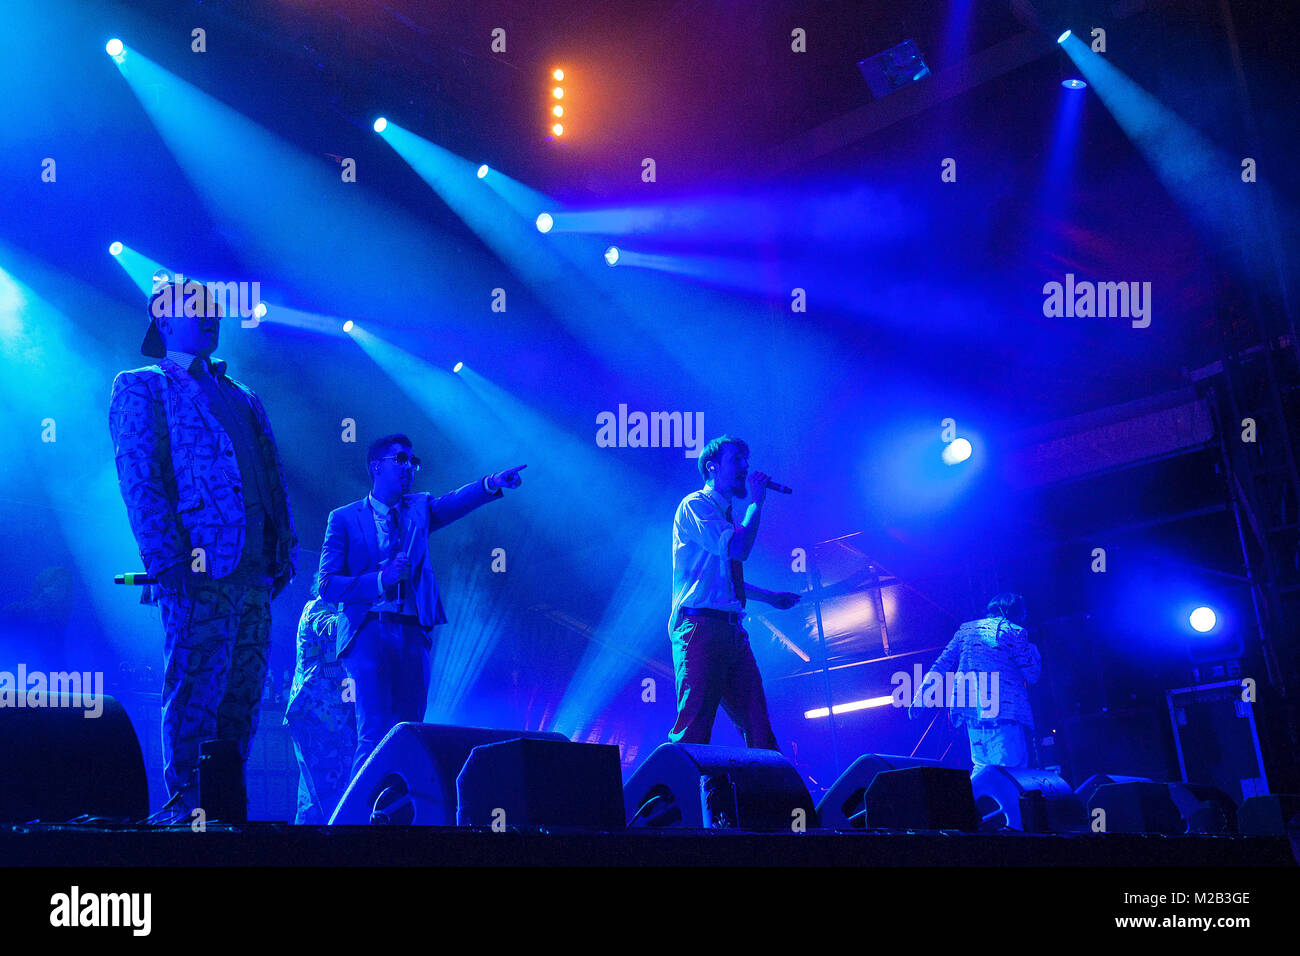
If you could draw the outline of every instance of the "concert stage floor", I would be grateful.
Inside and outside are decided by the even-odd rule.
[[[890,831],[844,832],[812,830],[802,834],[675,830],[614,832],[482,829],[446,827],[321,827],[256,822],[240,826],[214,825],[198,834],[183,826],[36,824],[0,826],[0,865],[52,867],[256,866],[331,867],[401,866],[720,867],[786,866],[815,867],[969,866],[974,867],[1295,867],[1297,862],[1286,837],[1126,834],[974,834],[951,831]]]

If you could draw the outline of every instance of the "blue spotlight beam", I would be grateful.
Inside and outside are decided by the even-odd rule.
[[[153,290],[153,276],[160,269],[173,275],[172,271],[157,261],[122,243],[122,251],[114,258],[141,292],[146,296],[150,295]]]
[[[506,177],[496,171],[489,179],[494,187],[485,190],[475,175],[476,165],[390,121],[382,137],[515,274],[530,286],[546,309],[580,333],[580,339],[606,355],[613,364],[645,363],[647,355],[646,342],[626,335],[618,322],[610,322],[611,301],[594,285],[586,271],[570,269],[557,252],[553,236],[540,235],[534,223],[542,208],[531,209],[527,220],[514,212],[503,196],[512,193],[517,197],[527,195],[506,185]]]
[[[445,369],[433,365],[390,343],[361,324],[356,324],[349,334],[361,348],[413,402],[425,412],[433,423],[448,434],[465,457],[465,467],[483,470],[510,467],[501,463],[518,453],[499,420],[484,403],[468,399],[461,378]]]
[[[1255,227],[1277,205],[1266,183],[1242,183],[1240,162],[1226,154],[1176,114],[1076,36],[1068,36],[1061,45],[1125,133],[1142,154],[1173,198],[1210,236],[1229,248],[1241,248],[1246,269],[1257,274],[1280,255],[1278,244],[1268,241],[1268,232]]]
[[[590,637],[591,642],[561,701],[554,727],[572,737],[590,725],[633,673],[651,667],[650,659],[666,637],[667,600],[663,590],[665,567],[664,516],[649,511],[639,514],[629,509],[627,502],[653,503],[666,500],[663,490],[591,443],[590,437],[577,437],[467,365],[459,375],[518,439],[529,466],[525,479],[535,503],[531,521],[552,544],[562,546],[584,580],[603,580],[611,571],[609,548],[603,546],[574,553],[574,528],[599,526],[617,529],[621,555],[632,549],[632,557],[623,568],[617,588]]]
[[[304,153],[236,111],[174,75],[132,48],[118,68],[215,220],[247,238],[241,254],[251,267],[304,290],[343,313],[380,310],[394,314],[408,314],[411,301],[440,302],[439,327],[468,329],[473,308],[482,304],[469,290],[492,286],[480,258],[468,259],[448,237],[433,232],[402,209],[365,193],[360,183],[344,183],[340,170]],[[454,269],[428,269],[429,262],[457,263]],[[213,148],[214,141],[232,144],[238,152]],[[400,281],[375,281],[382,276],[400,276]]]
[[[105,415],[107,387],[118,359],[99,354],[95,332],[80,326],[70,315],[109,317],[117,325],[121,302],[106,299],[97,290],[0,241],[0,404],[15,427],[0,431],[0,485],[8,489],[26,488],[38,500],[31,507],[52,510],[84,591],[77,592],[89,611],[86,639],[98,632],[123,653],[135,656],[157,652],[147,616],[133,593],[112,583],[112,571],[139,568],[139,554],[120,495]],[[136,347],[113,347],[113,355],[125,353],[139,365],[138,343],[145,329],[143,309],[129,309],[134,324],[123,332]],[[38,568],[58,559],[58,545],[32,540],[29,561]],[[54,426],[54,442],[41,440],[46,419]],[[56,302],[76,303],[72,313]],[[131,642],[148,631],[142,646]]]

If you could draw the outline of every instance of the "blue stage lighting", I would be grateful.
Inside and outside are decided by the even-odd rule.
[[[171,275],[166,269],[157,269],[152,276],[152,282],[155,289],[159,286],[167,283],[171,281]]]
[[[353,330],[354,326],[354,322],[351,320],[347,320],[343,325],[343,330],[345,333],[349,333]]]
[[[252,311],[254,317],[260,319],[267,314],[267,305],[259,301]]]
[[[958,438],[946,444],[942,453],[942,460],[950,466],[955,465],[970,458],[972,451],[972,446],[966,438]]]
[[[120,255],[123,250],[123,246],[121,242],[115,241],[109,245],[109,251],[111,255],[116,256]]]
[[[1058,37],[1056,42],[1059,44],[1063,44],[1072,34],[1072,30],[1067,29]]]
[[[1073,78],[1062,81],[1062,86],[1067,89],[1074,90],[1086,89],[1087,83],[1080,79]]]
[[[105,48],[107,54],[120,63],[124,53],[124,45],[122,41],[116,37],[108,41]]]
[[[464,362],[457,362],[453,368],[453,372],[458,373],[462,370],[464,366]]]
[[[374,121],[373,128],[376,133],[381,133],[386,129],[388,122],[385,117],[379,117]]]
[[[478,167],[476,174],[478,179],[484,179],[490,171],[489,165],[483,164]]]
[[[615,266],[619,260],[620,256],[620,250],[615,246],[609,246],[604,253],[604,259],[609,266]]]
[[[536,226],[539,232],[544,234],[549,232],[553,226],[553,217],[548,213],[544,212],[539,214],[536,220]]]
[[[1207,632],[1214,628],[1217,620],[1215,612],[1210,608],[1205,606],[1201,606],[1192,611],[1189,618],[1190,625],[1197,631],[1203,633]]]

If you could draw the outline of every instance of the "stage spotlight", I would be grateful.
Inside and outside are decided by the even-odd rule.
[[[1067,89],[1074,90],[1079,90],[1087,88],[1087,83],[1081,79],[1071,78],[1062,81],[1062,86]]]
[[[607,264],[612,267],[618,263],[620,256],[620,250],[615,246],[609,246],[604,253],[604,258]]]
[[[560,87],[556,87],[553,91],[553,97],[557,99],[562,99],[564,95],[564,90]]]
[[[109,249],[110,254],[114,256],[120,255],[123,250],[122,242],[115,241],[110,244]]]
[[[972,446],[966,438],[958,438],[946,444],[942,453],[942,460],[950,466],[955,465],[970,458],[972,451]]]
[[[478,167],[476,174],[478,179],[484,179],[490,171],[489,165],[483,164]]]
[[[388,122],[385,117],[379,117],[374,121],[373,128],[376,133],[381,133],[386,129]]]
[[[552,114],[558,118],[564,116],[564,107],[557,105],[552,108]]]
[[[553,78],[557,81],[563,81],[564,77],[564,71],[558,68],[552,72]]]
[[[159,269],[153,274],[152,279],[153,285],[156,290],[161,285],[171,282],[172,277],[168,271],[164,269]]]
[[[553,226],[553,217],[548,213],[544,212],[539,214],[536,220],[536,226],[539,232],[544,234],[549,232]]]
[[[1205,606],[1201,606],[1192,611],[1189,618],[1190,625],[1197,631],[1203,633],[1210,631],[1215,626],[1217,619],[1215,612],[1210,608]]]
[[[464,366],[464,362],[457,362],[453,368],[453,373],[460,373]]]
[[[351,320],[346,320],[343,325],[343,330],[345,333],[349,333],[353,330],[354,326],[354,322]]]
[[[1063,44],[1072,34],[1072,30],[1067,29],[1058,37],[1056,42],[1059,44]]]
[[[259,301],[252,311],[254,317],[260,319],[264,317],[267,313],[267,305]]]
[[[562,124],[557,123],[552,126],[552,131],[554,135],[559,136],[563,135],[564,129]]]
[[[113,38],[108,41],[105,48],[107,54],[120,64],[124,56],[124,44],[119,38]]]

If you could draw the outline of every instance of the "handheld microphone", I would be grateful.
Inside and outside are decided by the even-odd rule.
[[[769,479],[766,483],[766,489],[783,494],[792,494],[792,489],[789,487]]]

